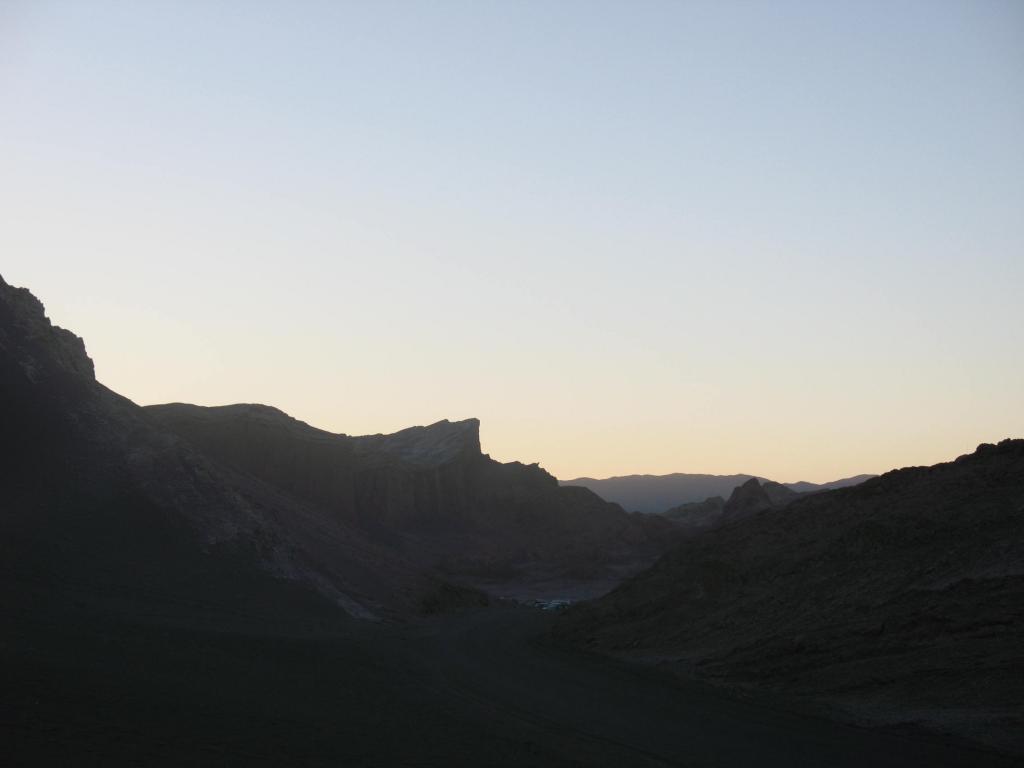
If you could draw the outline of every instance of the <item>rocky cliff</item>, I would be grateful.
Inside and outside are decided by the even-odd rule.
[[[0,597],[6,606],[88,605],[131,613],[189,611],[224,617],[226,604],[274,604],[273,612],[301,601],[321,601],[362,619],[398,616],[483,599],[473,589],[461,590],[450,582],[481,574],[531,580],[568,576],[589,579],[642,567],[664,550],[666,526],[631,516],[582,489],[563,489],[537,465],[500,464],[481,453],[476,420],[407,429],[393,435],[350,437],[315,429],[269,407],[249,405],[210,409],[179,405],[144,410],[98,383],[81,338],[50,323],[39,300],[0,279],[0,375],[4,452],[0,473],[4,496],[0,511]]]
[[[0,598],[8,608],[77,607],[138,615],[182,613],[224,617],[237,612],[237,604],[262,605],[271,612],[290,604],[324,602],[358,618],[414,612],[424,592],[434,590],[435,578],[401,559],[387,547],[370,541],[343,519],[322,516],[315,506],[208,459],[186,441],[159,427],[139,407],[96,382],[82,339],[49,323],[41,303],[24,289],[13,288],[0,278],[0,374],[4,453],[0,473],[4,496],[0,511],[4,534],[0,542]]]
[[[607,574],[619,568],[634,568],[663,549],[672,532],[665,520],[628,514],[584,488],[561,488],[555,479],[537,465],[496,462],[480,451],[479,421],[441,422],[392,434],[355,437],[321,431],[265,406],[242,405],[212,408],[172,404],[146,408],[155,424],[178,435],[218,462],[317,508],[325,518],[341,520],[421,566],[440,566],[451,574],[469,578],[497,577],[532,579]]]

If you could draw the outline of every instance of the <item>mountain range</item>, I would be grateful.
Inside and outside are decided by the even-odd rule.
[[[698,502],[717,496],[727,498],[735,488],[754,478],[764,482],[766,478],[745,474],[721,475],[674,473],[666,475],[628,475],[598,479],[586,477],[560,481],[563,486],[576,486],[588,488],[604,499],[621,505],[624,509],[646,513],[663,513],[682,504]],[[864,474],[820,484],[803,481],[781,484],[798,493],[808,493],[847,487],[865,481],[874,475]]]

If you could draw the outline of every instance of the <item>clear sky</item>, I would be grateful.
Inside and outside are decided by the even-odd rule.
[[[139,402],[267,402],[319,427],[355,435],[474,415],[482,420],[483,449],[499,459],[537,461],[562,478],[646,472],[749,472],[784,480],[818,480],[952,458],[981,442],[1024,435],[1024,2],[679,2],[60,2],[0,0],[0,275],[37,293],[55,321],[84,336],[102,382]]]

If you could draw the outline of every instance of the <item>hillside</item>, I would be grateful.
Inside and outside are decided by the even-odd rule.
[[[451,584],[495,577],[508,584],[552,582],[561,590],[566,580],[600,585],[652,562],[667,546],[670,523],[627,514],[584,489],[565,489],[536,465],[497,463],[480,452],[478,422],[441,423],[385,435],[350,438],[317,430],[267,406],[233,406],[211,409],[180,405],[143,409],[98,383],[82,339],[49,323],[41,303],[25,289],[12,288],[0,279],[0,378],[5,396],[0,406],[7,449],[0,470],[5,490],[0,571],[4,604],[159,615],[176,613],[191,622],[199,611],[224,616],[216,606],[220,593],[228,604],[251,606],[273,595],[288,595],[268,615],[304,600],[359,618],[399,617],[482,600],[479,593]]]
[[[1007,440],[945,464],[896,470],[854,487],[808,496],[692,536],[652,567],[599,600],[566,612],[556,632],[562,640],[590,649],[661,661],[676,669],[711,679],[826,703],[850,718],[877,724],[911,723],[1024,753],[1024,690],[1019,672],[1024,659],[1024,440]]]
[[[352,437],[316,429],[267,406],[241,405],[212,408],[169,403],[144,409],[156,425],[177,435],[220,464],[314,508],[326,519],[339,520],[418,567],[441,567],[450,577],[514,591],[516,584],[614,579],[619,573],[634,571],[663,551],[674,530],[665,520],[623,512],[619,506],[603,501],[588,489],[560,487],[555,479],[536,464],[498,463],[480,451],[479,421],[443,422],[386,435]]]

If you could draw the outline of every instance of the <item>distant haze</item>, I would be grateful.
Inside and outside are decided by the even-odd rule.
[[[522,3],[14,2],[0,4],[0,275],[40,296],[54,321],[84,335],[100,381],[141,403],[268,403],[320,428],[357,435],[477,416],[484,450],[501,460],[537,461],[559,477],[747,471],[775,479],[816,481],[950,459],[979,443],[1024,434],[1024,11],[1021,2]]]
[[[681,504],[703,501],[708,498],[717,496],[728,499],[733,490],[753,477],[745,474],[727,475],[711,475],[675,473],[661,476],[647,475],[637,475],[599,479],[589,478],[577,478],[563,481],[563,485],[585,486],[605,499],[619,504],[629,511],[638,511],[648,513],[661,513]],[[784,484],[792,490],[801,493],[845,487],[867,480],[871,475],[859,475],[822,484],[815,484],[803,481]]]

